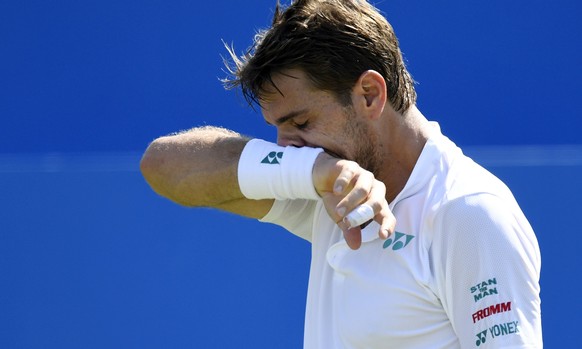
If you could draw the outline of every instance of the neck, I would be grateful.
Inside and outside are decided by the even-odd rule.
[[[383,118],[387,124],[382,127],[384,133],[379,137],[382,141],[383,159],[385,159],[382,169],[377,178],[385,184],[386,188],[386,198],[388,202],[392,202],[398,194],[404,188],[423,149],[426,142],[433,131],[428,121],[417,108],[416,106],[411,106],[404,115],[391,110],[387,111],[387,117]]]

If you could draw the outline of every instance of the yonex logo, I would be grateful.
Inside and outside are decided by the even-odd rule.
[[[487,335],[487,329],[485,329],[485,330],[477,334],[476,337],[477,337],[476,346],[480,346],[481,344],[486,343]]]
[[[491,327],[480,332],[476,336],[477,338],[476,342],[476,346],[478,347],[486,342],[488,338],[495,338],[501,336],[503,336],[520,333],[519,321],[511,321],[505,323],[497,324]]]
[[[407,246],[414,237],[413,235],[410,235],[398,232],[395,232],[393,238],[389,238],[384,242],[383,247],[385,249],[391,247],[392,250],[396,251],[401,249]]]
[[[280,164],[279,160],[282,159],[283,153],[284,152],[279,152],[271,151],[261,162],[261,163],[268,164]]]

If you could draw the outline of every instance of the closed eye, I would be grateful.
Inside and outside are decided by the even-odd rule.
[[[306,129],[309,123],[308,121],[305,121],[301,123],[294,122],[293,124],[294,126],[295,127],[300,130],[302,130]]]

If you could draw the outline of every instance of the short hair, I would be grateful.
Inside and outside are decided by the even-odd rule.
[[[236,55],[233,48],[226,46],[233,62],[224,61],[231,75],[222,81],[227,89],[241,87],[244,97],[251,106],[255,103],[260,105],[261,97],[266,91],[266,82],[277,88],[272,81],[272,75],[285,69],[302,69],[316,88],[331,92],[343,106],[351,105],[351,91],[362,73],[368,70],[374,70],[381,74],[386,81],[390,103],[396,111],[403,113],[416,102],[416,94],[413,80],[404,63],[397,38],[392,27],[376,8],[364,0],[295,0],[286,9],[282,9],[278,0],[271,28],[259,31],[255,36],[253,44],[243,56]]]

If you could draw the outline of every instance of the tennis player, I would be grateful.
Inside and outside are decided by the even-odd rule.
[[[249,102],[258,104],[266,121],[277,129],[277,144],[250,138],[219,127],[201,127],[155,140],[145,152],[140,168],[154,191],[182,205],[217,208],[281,226],[312,243],[312,257],[306,311],[304,348],[353,348],[542,348],[540,301],[540,252],[534,232],[509,190],[501,181],[469,158],[417,109],[413,80],[405,67],[396,37],[388,21],[365,0],[297,0],[283,10],[277,5],[272,27],[257,34],[253,48],[241,58],[230,49],[232,75],[225,81],[228,88],[240,87]]]

